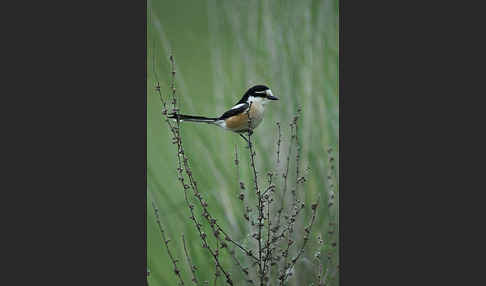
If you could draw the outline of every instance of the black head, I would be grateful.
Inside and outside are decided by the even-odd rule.
[[[254,97],[260,97],[265,98],[271,100],[278,100],[278,98],[273,95],[269,87],[268,87],[264,85],[255,85],[246,91],[246,92],[242,98],[238,103],[245,103],[249,100],[247,99],[251,96]]]

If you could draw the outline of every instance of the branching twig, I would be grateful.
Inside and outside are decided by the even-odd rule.
[[[280,268],[276,267],[278,283],[282,286],[293,273],[296,263],[303,254],[316,219],[318,203],[311,204],[312,216],[309,224],[305,227],[303,241],[301,246],[297,236],[294,240],[294,229],[297,218],[304,208],[304,203],[298,199],[299,184],[306,181],[305,174],[301,174],[300,162],[301,158],[301,147],[298,134],[298,120],[301,112],[300,108],[290,124],[290,140],[286,157],[286,165],[280,168],[281,157],[281,133],[280,122],[277,123],[278,135],[276,154],[276,166],[274,172],[268,172],[268,186],[264,187],[259,185],[256,164],[256,153],[252,135],[253,129],[251,114],[252,102],[247,110],[248,120],[247,138],[241,134],[248,144],[249,153],[250,173],[253,180],[256,198],[257,217],[250,218],[249,212],[253,210],[246,203],[253,198],[245,193],[245,185],[240,178],[238,151],[235,145],[235,163],[240,192],[238,196],[243,204],[243,212],[245,219],[251,223],[249,231],[253,230],[252,237],[257,240],[258,248],[258,255],[255,249],[245,247],[239,242],[231,238],[230,234],[222,228],[215,217],[210,213],[208,201],[204,199],[192,172],[188,157],[185,152],[182,142],[179,116],[175,116],[175,122],[169,119],[168,114],[179,114],[179,103],[176,96],[174,58],[170,56],[172,78],[170,82],[171,95],[164,99],[158,81],[156,88],[162,104],[162,113],[172,136],[172,143],[177,146],[177,177],[183,189],[185,202],[190,213],[190,218],[199,234],[203,248],[207,249],[215,264],[214,285],[216,285],[221,275],[225,276],[227,284],[234,285],[229,272],[221,263],[221,250],[225,248],[235,264],[244,274],[245,281],[250,284],[257,283],[261,286],[268,284],[269,278],[274,276],[273,265],[280,265],[281,257],[284,260]],[[177,263],[170,250],[168,244],[170,240],[166,239],[154,202],[152,203],[163,239],[181,285],[184,285]],[[280,199],[280,204],[272,209],[276,187],[271,178],[282,175]],[[185,256],[191,271],[193,284],[200,285],[196,277],[196,266],[192,264],[186,245],[184,235],[182,235]],[[288,180],[294,143],[296,148],[295,155],[295,187]],[[240,249],[250,260],[248,267],[244,267],[235,254],[236,248]],[[216,245],[210,245],[208,235],[204,231],[202,223],[206,221],[211,229],[211,234],[215,239]],[[316,280],[321,285],[329,275],[329,266],[323,276],[321,266]],[[334,202],[333,185],[330,185],[329,208]],[[201,208],[203,219],[196,215],[194,200]],[[291,189],[292,201],[286,204],[287,189]],[[235,248],[228,248],[228,243],[233,244]],[[291,250],[296,252],[295,257],[290,254]],[[282,222],[282,212],[286,221]],[[249,267],[254,267],[250,273]],[[327,256],[330,260],[330,251]],[[280,254],[276,249],[282,250]],[[299,243],[300,247],[294,248]]]

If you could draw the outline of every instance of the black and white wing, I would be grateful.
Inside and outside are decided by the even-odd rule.
[[[239,103],[219,117],[220,120],[223,120],[235,115],[237,115],[247,111],[249,106],[249,104],[247,103]]]

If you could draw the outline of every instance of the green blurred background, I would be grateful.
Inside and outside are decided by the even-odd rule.
[[[151,205],[153,199],[159,208],[162,223],[171,240],[172,250],[180,262],[186,284],[190,284],[190,275],[186,266],[180,235],[185,235],[193,262],[199,267],[197,278],[213,282],[214,270],[213,260],[201,246],[201,242],[192,223],[176,173],[176,146],[171,144],[171,137],[161,114],[161,104],[155,89],[157,79],[164,94],[169,94],[170,72],[169,53],[174,56],[176,64],[176,86],[182,113],[209,116],[219,116],[236,102],[251,85],[267,84],[281,100],[267,105],[264,121],[254,132],[257,155],[257,165],[263,183],[266,172],[275,169],[275,149],[277,136],[276,121],[281,122],[283,139],[281,156],[286,156],[289,139],[289,125],[299,105],[302,109],[298,136],[302,145],[301,166],[310,168],[306,183],[298,189],[298,195],[308,206],[319,197],[320,201],[318,218],[306,252],[296,266],[296,273],[289,281],[289,285],[309,285],[315,272],[314,255],[319,250],[324,268],[335,274],[339,256],[338,228],[330,229],[329,222],[338,222],[339,119],[338,94],[339,15],[338,1],[285,0],[281,1],[160,1],[148,0],[147,9],[147,246],[148,285],[178,285],[172,265],[162,242]],[[247,151],[243,140],[237,135],[207,124],[183,123],[181,130],[185,149],[198,185],[218,222],[238,240],[247,244],[248,225],[242,220],[242,205],[238,198],[239,193],[237,172],[234,163],[234,151],[236,147],[241,157],[240,176],[247,186],[251,186]],[[296,233],[301,233],[311,214],[307,207],[304,213],[305,221],[296,225]],[[327,150],[331,146],[335,169],[330,171]],[[327,206],[331,191],[336,194],[334,206]],[[223,259],[225,266],[233,272],[234,266],[229,259]],[[316,235],[320,235],[326,240],[322,247],[316,243]],[[336,274],[329,284],[338,286],[340,274]],[[225,285],[221,277],[218,285]],[[242,278],[235,274],[234,280]],[[245,285],[238,281],[234,285]]]

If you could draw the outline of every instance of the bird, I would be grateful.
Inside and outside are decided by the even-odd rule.
[[[265,105],[271,101],[279,100],[279,97],[274,96],[270,88],[265,85],[254,85],[246,91],[241,99],[230,109],[218,117],[210,117],[187,115],[176,113],[172,113],[167,117],[169,118],[181,121],[196,122],[205,123],[215,125],[224,129],[238,134],[250,144],[252,143],[242,134],[247,133],[252,134],[254,129],[259,126],[263,119],[264,115]]]

